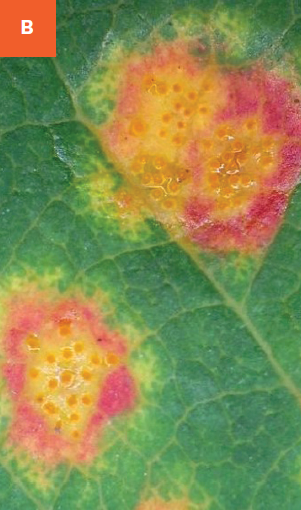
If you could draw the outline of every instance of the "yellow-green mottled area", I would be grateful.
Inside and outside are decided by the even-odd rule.
[[[116,95],[124,64],[133,53],[149,55],[158,43],[195,38],[217,64],[237,69],[259,62],[267,69],[276,71],[299,86],[300,24],[301,8],[298,1],[263,0],[259,2],[203,0],[110,2],[106,0],[63,0],[57,3],[57,58],[0,59],[0,208],[1,332],[7,323],[9,298],[34,285],[48,295],[71,296],[80,295],[95,302],[107,327],[125,337],[129,345],[128,365],[138,385],[137,403],[130,413],[115,415],[99,437],[96,456],[90,463],[62,462],[54,468],[10,440],[10,429],[15,407],[4,376],[1,380],[0,436],[1,440],[0,483],[0,508],[7,510],[90,510],[301,510],[301,418],[300,267],[301,227],[300,188],[296,187],[274,242],[253,256],[233,252],[223,255],[205,252],[165,226],[105,151],[98,132],[114,113]],[[1,364],[7,361],[1,338]]]

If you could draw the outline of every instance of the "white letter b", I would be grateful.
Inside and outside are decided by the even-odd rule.
[[[33,31],[33,27],[32,29],[33,22],[30,20],[21,20],[21,33],[24,34],[31,34]]]

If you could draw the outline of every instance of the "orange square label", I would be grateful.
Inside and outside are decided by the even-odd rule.
[[[2,0],[0,3],[0,17],[1,21],[0,38],[0,57],[56,57],[56,0]]]

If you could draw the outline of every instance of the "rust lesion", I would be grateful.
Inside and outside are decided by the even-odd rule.
[[[107,328],[95,303],[82,297],[72,298],[43,293],[35,288],[13,296],[6,303],[7,317],[2,331],[4,354],[5,358],[2,369],[12,404],[12,418],[8,442],[51,465],[66,461],[73,463],[90,462],[97,453],[97,438],[109,420],[115,415],[131,409],[136,402],[136,385],[127,365],[128,351],[127,341],[116,332]]]
[[[97,132],[108,155],[128,182],[127,194],[120,199],[122,189],[116,195],[116,203],[126,208],[133,201],[140,200],[164,225],[185,236],[205,249],[223,251],[236,250],[250,252],[265,246],[271,241],[281,221],[291,193],[298,181],[301,164],[301,125],[300,90],[278,72],[265,69],[262,61],[242,69],[218,65],[213,54],[205,60],[199,58],[194,50],[198,43],[190,39],[180,38],[170,43],[158,42],[151,53],[129,55],[120,72],[120,82],[116,95],[116,106],[110,117]]]

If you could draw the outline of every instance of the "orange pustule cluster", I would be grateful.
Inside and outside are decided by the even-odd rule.
[[[157,202],[160,202],[165,209],[171,209],[175,207],[176,203],[175,199],[181,191],[182,188],[191,180],[191,176],[189,174],[189,170],[170,164],[164,156],[159,156],[141,155],[134,159],[131,169],[134,175],[138,177],[142,186],[146,188],[151,199]]]
[[[107,146],[122,163],[122,168],[141,190],[147,193],[149,200],[164,210],[175,212],[182,207],[188,187],[193,178],[192,172],[185,163],[185,151],[190,140],[191,132],[201,129],[211,122],[218,108],[224,104],[224,98],[219,84],[218,73],[215,67],[208,68],[205,73],[199,69],[193,68],[193,57],[180,55],[181,51],[177,49],[177,54],[169,62],[167,54],[163,57],[165,65],[154,65],[150,62],[133,64],[133,68],[129,70],[128,84],[120,98],[119,110],[122,120],[118,118],[109,126],[105,127],[101,132]],[[134,96],[136,100],[135,104],[130,103]]]
[[[70,320],[63,319],[58,324],[57,328],[45,342],[43,338],[34,334],[29,334],[25,340],[24,348],[28,354],[26,384],[24,389],[27,399],[47,422],[51,430],[58,432],[65,438],[77,440],[81,438],[83,432],[97,404],[101,382],[107,374],[111,367],[116,367],[119,363],[119,356],[113,352],[102,352],[93,339],[86,332],[85,336],[75,328]]]
[[[214,200],[214,218],[226,218],[228,213],[232,215],[243,209],[250,200],[258,191],[264,180],[278,167],[278,153],[280,146],[279,140],[263,133],[259,119],[255,117],[247,119],[243,122],[239,129],[232,123],[221,123],[210,137],[201,139],[197,148],[203,161],[203,174],[201,178],[203,193],[209,198]]]
[[[192,179],[191,172],[184,162],[180,153],[189,141],[189,134],[192,129],[202,128],[214,114],[217,106],[213,98],[219,92],[212,75],[213,71],[204,76],[200,77],[200,82],[197,87],[187,81],[187,69],[175,67],[170,74],[159,71],[155,74],[144,76],[141,101],[143,106],[140,115],[129,120],[128,132],[137,139],[137,152],[130,163],[129,172],[136,177],[140,184],[147,192],[151,200],[158,202],[166,209],[177,209],[185,195],[185,189]]]
[[[214,201],[216,217],[225,212],[241,208],[257,190],[260,183],[277,165],[277,155],[279,148],[279,141],[263,133],[259,116],[248,117],[237,127],[237,123],[218,121],[216,117],[217,112],[226,104],[226,93],[220,87],[221,80],[217,67],[211,67],[198,71],[192,82],[185,66],[168,65],[168,71],[160,69],[155,73],[150,75],[142,73],[142,86],[140,92],[139,112],[133,111],[126,116],[118,134],[116,153],[123,157],[130,146],[131,152],[122,161],[123,167],[147,192],[150,199],[159,203],[166,209],[181,209],[190,186],[201,183],[203,194]]]

